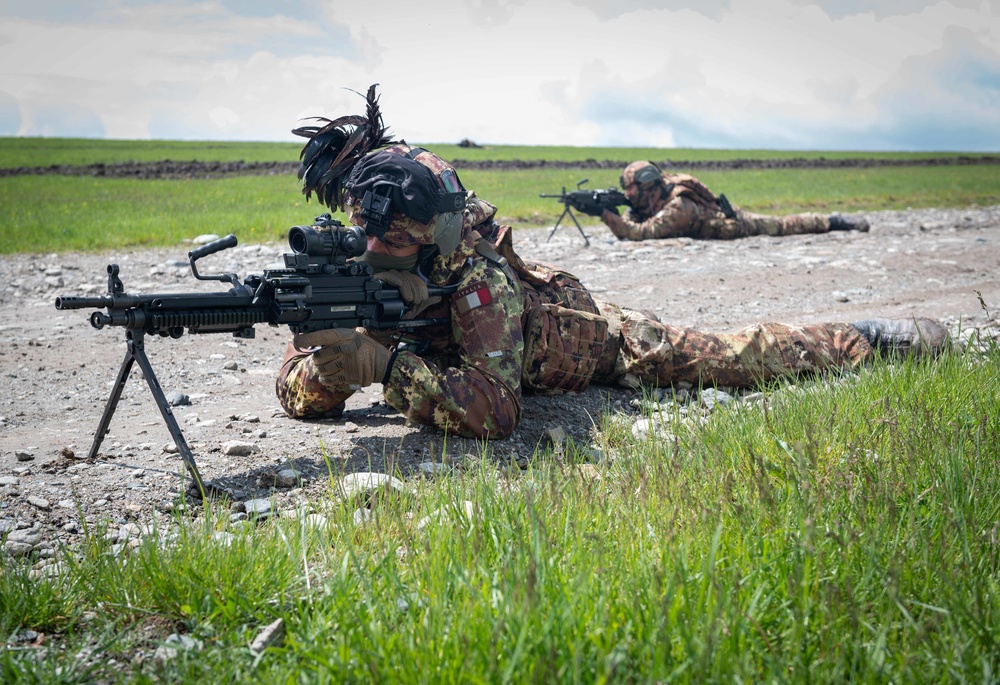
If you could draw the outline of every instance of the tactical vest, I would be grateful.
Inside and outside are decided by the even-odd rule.
[[[524,308],[521,321],[524,346],[521,380],[523,388],[540,393],[555,394],[586,389],[594,375],[609,337],[608,321],[602,316],[591,294],[573,274],[547,263],[523,260],[513,249],[511,228],[494,224],[489,240],[484,238],[477,242],[477,252],[488,259],[497,256],[505,270],[513,270],[520,286]]]

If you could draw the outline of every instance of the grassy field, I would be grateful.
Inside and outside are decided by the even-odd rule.
[[[599,464],[587,450],[534,454],[528,472],[506,471],[491,459],[452,477],[414,481],[412,494],[377,500],[369,523],[355,524],[355,506],[336,499],[333,472],[328,496],[308,503],[316,517],[283,516],[261,522],[234,522],[221,504],[184,514],[134,548],[112,546],[104,524],[88,530],[81,547],[58,551],[60,574],[36,575],[28,562],[3,556],[0,579],[0,683],[167,682],[635,683],[640,682],[940,683],[1000,682],[1000,350],[993,344],[936,360],[873,364],[854,375],[764,387],[766,401],[726,406],[702,424],[668,412],[645,417],[666,422],[674,440],[634,438],[627,420],[602,417]],[[0,178],[2,249],[6,253],[120,249],[145,245],[173,245],[201,233],[235,233],[245,242],[283,239],[287,226],[308,221],[323,208],[304,202],[293,177],[249,177],[186,181],[23,176]],[[697,175],[744,207],[777,213],[1000,203],[999,166],[705,172]],[[462,172],[463,180],[517,225],[550,224],[563,207],[537,196],[578,182],[578,171]],[[141,147],[156,161],[172,148],[180,159],[249,159],[249,147],[79,142],[77,163],[121,161]],[[255,635],[278,618],[285,624],[284,640],[258,654],[249,649]],[[45,634],[38,646],[5,642],[26,628]],[[618,172],[589,173],[591,188],[612,186]],[[277,144],[255,148],[261,160],[298,149]],[[13,149],[42,141],[5,141],[4,165],[15,166]],[[51,161],[74,146],[55,141],[45,148]],[[625,150],[621,161],[657,155]],[[589,149],[586,158],[611,154]],[[700,151],[721,160],[723,151]]]
[[[89,530],[84,548],[62,556],[63,574],[32,579],[28,567],[8,561],[0,580],[0,630],[5,636],[28,626],[49,636],[41,647],[0,651],[0,680],[6,683],[126,682],[675,683],[725,682],[882,683],[998,682],[1000,664],[1000,351],[995,348],[927,361],[877,365],[833,382],[770,387],[768,402],[720,410],[703,426],[674,415],[663,416],[676,440],[636,440],[627,426],[605,418],[603,450],[619,456],[584,468],[581,455],[536,454],[527,473],[506,478],[491,461],[464,475],[417,483],[413,494],[378,501],[369,524],[354,523],[353,507],[331,498],[310,503],[319,516],[231,524],[227,510],[208,507],[197,521],[178,517],[179,537],[163,530],[126,553],[115,552],[102,529]],[[258,654],[248,649],[258,631],[278,618],[285,624],[284,641]],[[172,648],[172,659],[151,656],[162,645]]]
[[[326,209],[313,202],[306,204],[293,173],[286,176],[254,176],[196,180],[148,180],[38,175],[0,177],[0,203],[5,211],[0,227],[0,253],[25,253],[110,250],[144,246],[171,246],[202,233],[234,233],[243,241],[282,241],[289,226],[308,222]],[[1000,165],[834,169],[697,171],[698,178],[750,211],[781,214],[805,211],[822,212],[1000,204]],[[288,152],[287,160],[297,158],[294,144],[225,144],[29,139],[0,139],[5,166],[33,150],[36,161],[81,164],[129,159],[272,160]],[[557,193],[564,187],[572,189],[585,177],[590,188],[615,187],[621,170],[470,170],[460,172],[465,186],[499,207],[499,219],[516,227],[552,225],[564,208],[557,200],[539,198],[540,193]],[[623,163],[638,158],[747,156],[802,156],[821,153],[570,148],[508,148],[473,149],[480,158],[574,158],[620,158]],[[457,156],[468,151],[451,146]],[[842,157],[866,153],[836,153]]]

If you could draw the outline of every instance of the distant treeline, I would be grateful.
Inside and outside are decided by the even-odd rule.
[[[0,177],[31,175],[54,175],[149,179],[176,178],[206,178],[245,175],[275,175],[296,174],[299,162],[189,161],[162,160],[154,162],[132,162],[0,168]],[[960,155],[922,158],[824,158],[697,160],[661,160],[656,162],[661,168],[691,171],[702,170],[796,169],[831,169],[885,167],[910,167],[1000,164],[1000,156],[991,155],[975,156]],[[549,160],[465,160],[456,158],[449,161],[458,169],[492,170],[559,169],[621,169],[625,164],[619,160],[577,160],[571,161]]]

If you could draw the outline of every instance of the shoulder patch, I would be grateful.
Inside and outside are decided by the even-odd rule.
[[[494,299],[490,284],[485,280],[481,280],[470,284],[457,291],[453,296],[453,300],[460,314],[463,315],[469,311],[478,307],[492,303]]]

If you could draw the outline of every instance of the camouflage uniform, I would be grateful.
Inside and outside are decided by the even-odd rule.
[[[676,381],[746,387],[779,375],[813,373],[836,367],[854,367],[873,354],[869,343],[849,324],[801,326],[762,324],[730,335],[712,334],[669,326],[636,311],[596,302],[574,276],[549,265],[523,262],[511,249],[510,230],[491,221],[496,208],[470,194],[461,244],[452,254],[435,257],[430,281],[438,285],[459,284],[451,298],[423,315],[433,317],[451,314],[451,326],[423,329],[403,344],[381,339],[394,352],[389,375],[383,387],[385,401],[412,421],[471,438],[503,438],[509,436],[519,422],[521,389],[543,392],[582,390],[592,381],[602,383],[633,381],[664,386]],[[279,400],[289,416],[301,418],[339,416],[354,389],[328,387],[321,382],[308,352],[298,351],[289,343],[276,385]]]
[[[657,185],[651,190],[641,191],[640,197],[633,199],[633,205],[620,216],[607,212],[601,217],[618,239],[639,240],[676,237],[725,240],[757,235],[784,236],[793,234],[824,233],[832,229],[829,217],[811,213],[782,216],[774,216],[755,214],[734,206],[734,216],[727,217],[714,194],[697,179],[686,174],[673,174],[661,172],[663,186]],[[630,171],[649,162],[635,162],[627,166],[621,182],[626,186],[631,182]]]

